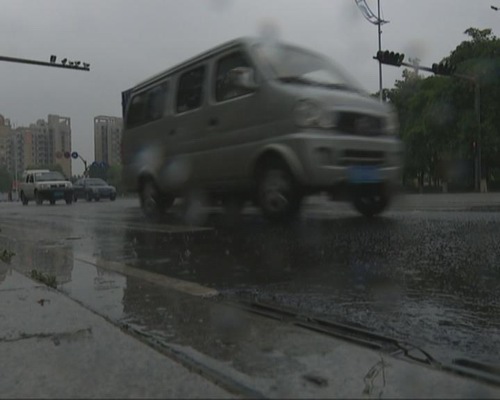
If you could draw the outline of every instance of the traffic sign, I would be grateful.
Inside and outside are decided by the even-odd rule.
[[[71,157],[74,159],[78,158],[79,155],[77,155],[79,154],[75,151],[71,153]]]
[[[71,153],[69,151],[65,151],[67,152],[64,152],[64,157],[67,159],[71,157]]]

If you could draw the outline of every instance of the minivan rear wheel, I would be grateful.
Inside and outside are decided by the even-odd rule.
[[[259,205],[265,217],[273,221],[284,221],[298,215],[300,211],[303,196],[300,192],[299,187],[286,165],[281,160],[270,160],[261,170],[258,176],[257,193]]]
[[[142,182],[140,190],[140,201],[141,207],[144,213],[148,217],[154,217],[164,213],[166,209],[171,207],[176,199],[172,196],[166,195],[162,193],[152,179],[147,179]]]

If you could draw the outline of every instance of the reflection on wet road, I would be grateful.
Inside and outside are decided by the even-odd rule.
[[[188,296],[174,299],[159,285],[101,269],[77,260],[83,258],[126,264],[138,270],[198,283],[219,290],[219,300],[246,300],[266,302],[294,309],[300,313],[365,327],[376,332],[412,342],[444,360],[460,357],[498,364],[497,350],[500,346],[500,249],[498,245],[500,212],[392,212],[381,218],[370,220],[358,217],[350,211],[324,212],[311,209],[298,221],[288,226],[270,226],[258,214],[250,212],[234,223],[229,223],[221,213],[212,213],[203,225],[212,229],[193,229],[182,224],[175,213],[158,222],[147,222],[142,218],[134,200],[122,200],[115,203],[79,204],[72,207],[22,207],[17,204],[2,204],[2,244],[17,252],[12,265],[24,272],[39,268],[56,276],[61,289],[77,300],[113,319],[143,326],[163,337],[183,343],[183,330],[199,331],[201,341],[206,314],[214,313],[204,303],[192,303]],[[190,309],[181,319],[173,310]]]

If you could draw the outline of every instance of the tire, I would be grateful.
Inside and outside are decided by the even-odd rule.
[[[116,199],[116,195],[112,195],[111,197],[110,195],[110,201],[115,201]]]
[[[73,196],[67,196],[65,199],[65,201],[67,205],[71,205],[73,202]]]
[[[358,212],[367,217],[372,217],[381,214],[386,209],[390,202],[390,196],[383,187],[369,187],[365,188],[361,187],[355,190],[353,201],[353,206]]]
[[[37,192],[35,192],[35,199],[36,205],[41,205],[43,204],[43,200],[41,195]]]
[[[154,182],[152,178],[146,178],[140,185],[140,190],[139,195],[141,208],[146,217],[151,218],[157,217],[163,214],[166,210],[172,206],[175,200],[175,197],[169,196],[161,193],[157,186]]]
[[[20,198],[21,198],[22,205],[24,206],[28,205],[28,200],[26,196],[25,197],[24,192],[21,192]]]
[[[49,203],[50,201],[50,205],[55,205],[56,201],[55,199],[50,199]]]
[[[233,222],[231,221],[236,221],[240,218],[244,208],[246,200],[245,197],[237,195],[227,195],[222,198],[222,204],[224,211],[225,217],[228,221]]]
[[[75,202],[76,203],[78,199],[77,195],[74,195],[73,198],[73,202]]]
[[[300,192],[299,187],[293,176],[284,162],[278,159],[274,158],[264,161],[259,169],[257,177],[257,200],[263,214],[268,220],[279,222],[283,222],[291,219],[295,217],[299,214],[303,197]]]
[[[93,199],[97,202],[99,202],[100,201],[100,197],[97,196]]]
[[[86,195],[86,198],[87,202],[91,202],[92,201],[92,197],[91,193],[88,192]]]

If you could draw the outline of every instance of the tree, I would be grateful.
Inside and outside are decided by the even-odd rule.
[[[122,176],[122,167],[118,165],[112,165],[114,166],[110,166],[107,172],[107,180],[109,184],[115,187],[118,193],[122,193],[123,191]]]
[[[12,188],[12,186],[13,178],[5,167],[0,167],[0,192],[9,192]]]
[[[449,179],[447,166],[454,160],[468,162],[472,161],[475,155],[473,145],[478,137],[478,125],[474,105],[474,82],[469,79],[461,79],[454,77],[433,76],[425,78],[419,76],[412,70],[403,70],[403,80],[397,81],[394,88],[388,92],[388,99],[397,109],[400,121],[401,137],[406,147],[406,162],[404,172],[405,182],[417,178],[422,186],[425,176],[431,184],[438,184]],[[457,74],[479,80],[481,92],[481,133],[483,153],[483,169],[490,178],[492,168],[500,168],[500,115],[498,111],[500,104],[500,40],[493,35],[491,29],[468,28],[464,33],[470,38],[462,42],[442,61],[447,61],[456,66]]]

